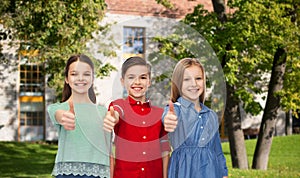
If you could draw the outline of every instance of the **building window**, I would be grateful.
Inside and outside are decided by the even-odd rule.
[[[137,56],[144,57],[145,53],[145,28],[135,27],[124,27],[123,30],[123,57],[124,59],[128,58],[132,56]]]
[[[42,96],[44,92],[44,82],[43,67],[42,65],[32,64],[22,64],[24,65],[20,65],[20,96],[26,96],[30,95],[31,96]]]
[[[44,101],[43,97],[44,93],[44,81],[43,66],[35,63],[31,63],[27,62],[24,64],[20,65],[20,94],[19,98],[20,102],[20,126],[44,126]]]
[[[20,126],[43,126],[44,124],[44,111],[43,96],[21,96],[20,98],[19,96],[20,102]]]

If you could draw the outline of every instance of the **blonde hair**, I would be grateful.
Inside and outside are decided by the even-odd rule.
[[[179,97],[180,97],[182,92],[181,90],[183,81],[183,77],[185,69],[190,67],[193,66],[197,66],[202,70],[204,86],[203,92],[199,97],[199,101],[202,103],[204,103],[205,99],[206,87],[206,80],[204,67],[202,65],[197,59],[193,58],[183,58],[177,63],[174,69],[171,80],[171,100],[172,102],[176,102]]]

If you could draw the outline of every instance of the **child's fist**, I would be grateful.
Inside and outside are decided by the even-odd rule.
[[[103,129],[109,132],[112,132],[114,128],[114,126],[118,123],[119,119],[119,117],[118,112],[115,111],[113,107],[114,106],[110,106],[109,110],[106,115],[103,122],[104,122],[103,125]]]
[[[177,118],[176,114],[174,110],[174,105],[170,100],[169,103],[169,110],[165,116],[164,119],[164,126],[166,131],[169,132],[174,132],[177,126],[178,121]]]
[[[65,130],[74,130],[75,128],[75,117],[74,106],[72,101],[69,101],[69,109],[70,107],[69,111],[59,110],[57,110],[56,114],[58,123],[62,125],[63,126]]]

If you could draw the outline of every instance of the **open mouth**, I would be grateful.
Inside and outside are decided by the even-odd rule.
[[[76,83],[73,85],[78,86],[86,86],[86,83]]]
[[[137,92],[142,90],[144,88],[140,87],[131,87],[134,91],[138,91]]]
[[[195,93],[199,91],[199,89],[188,89],[188,91],[193,92]]]

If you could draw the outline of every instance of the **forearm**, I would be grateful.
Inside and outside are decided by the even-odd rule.
[[[115,161],[114,156],[112,155],[110,155],[110,177],[113,178],[114,171]]]
[[[163,168],[163,178],[167,178],[168,176],[168,171],[169,157],[169,153],[170,152],[166,151],[162,153]]]

